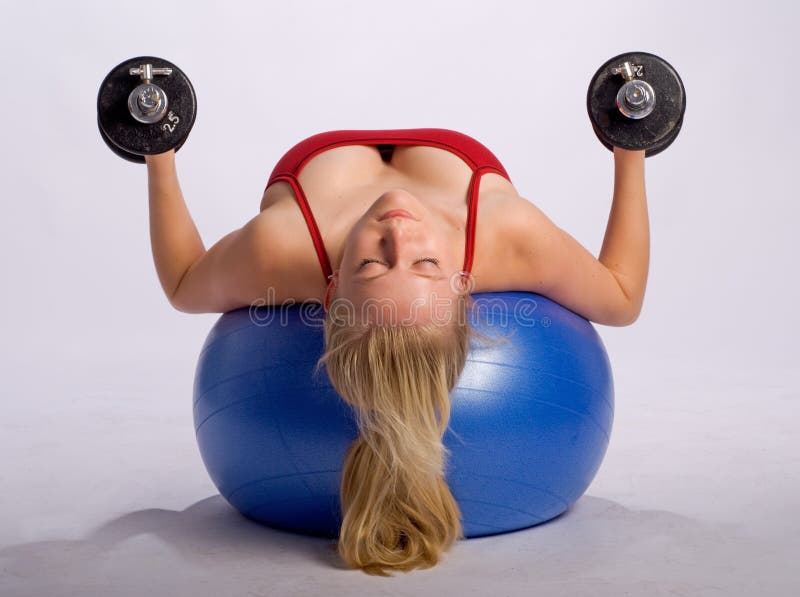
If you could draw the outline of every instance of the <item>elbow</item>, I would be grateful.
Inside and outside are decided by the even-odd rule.
[[[616,327],[623,327],[631,325],[638,320],[641,310],[641,305],[636,306],[634,305],[627,305],[626,308],[621,310],[615,318],[614,323],[609,324]]]
[[[186,287],[179,284],[171,294],[167,292],[167,297],[170,305],[176,310],[183,313],[192,314],[196,314],[208,312],[205,308],[205,301],[198,300]]]
[[[168,297],[170,305],[177,311],[188,314],[200,314],[223,313],[240,307],[249,306],[248,304],[241,304],[237,301],[224,300],[222,297],[199,297],[184,293],[176,293]]]
[[[207,308],[203,305],[193,304],[182,301],[177,301],[172,298],[169,302],[174,309],[182,313],[193,314],[216,313],[217,311]]]
[[[180,312],[185,313],[189,313],[192,311],[187,306],[175,300],[174,297],[169,297],[169,302],[172,308]]]
[[[175,291],[173,294],[167,296],[170,305],[177,311],[184,313],[197,313],[202,312],[197,310],[197,305],[192,304],[192,301],[188,301],[184,295]]]
[[[631,325],[638,319],[641,310],[641,306],[637,307],[627,302],[622,305],[614,308],[606,310],[603,314],[590,319],[595,323],[612,327],[623,327]]]
[[[624,327],[632,325],[638,318],[638,314],[631,316],[622,320],[618,323],[617,322],[616,327]]]

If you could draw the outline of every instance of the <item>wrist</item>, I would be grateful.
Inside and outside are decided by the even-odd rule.
[[[164,153],[153,155],[145,155],[145,161],[147,166],[148,174],[153,175],[169,174],[175,172],[175,153],[172,149]]]
[[[175,153],[174,149],[171,149],[166,152],[160,154],[146,155],[144,157],[145,161],[148,166],[161,166],[166,165],[173,164],[175,160]]]
[[[645,150],[630,150],[624,149],[620,147],[614,146],[613,148],[613,152],[615,159],[645,159]]]

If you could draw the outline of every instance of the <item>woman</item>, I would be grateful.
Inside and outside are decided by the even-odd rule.
[[[341,488],[343,520],[337,548],[347,564],[371,574],[433,566],[462,534],[459,509],[444,480],[445,454],[442,438],[450,418],[449,394],[464,367],[470,335],[465,315],[469,292],[520,290],[543,294],[597,324],[625,326],[637,320],[643,302],[649,262],[649,230],[644,181],[644,153],[615,149],[615,188],[604,241],[598,260],[516,191],[502,165],[488,149],[467,135],[444,129],[407,129],[383,131],[334,131],[309,137],[286,153],[272,172],[257,216],[206,251],[183,199],[176,174],[174,152],[147,157],[152,249],[160,282],[173,307],[187,313],[222,312],[254,304],[318,301],[326,305],[324,366],[336,390],[356,411],[360,434],[345,456]]]

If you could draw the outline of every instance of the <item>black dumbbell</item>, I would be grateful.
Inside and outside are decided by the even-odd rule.
[[[677,136],[682,126],[686,103],[685,88],[677,72],[669,63],[655,55],[643,52],[632,52],[619,55],[609,60],[599,68],[590,83],[587,95],[587,110],[595,132],[602,144],[612,150],[614,146],[632,150],[644,150],[647,157],[653,156],[667,148]]]
[[[170,149],[180,150],[194,124],[196,113],[196,96],[191,83],[184,73],[173,64],[163,59],[149,56],[142,56],[122,62],[107,75],[101,84],[97,99],[98,125],[101,136],[109,148],[120,157],[136,163],[144,163],[144,156],[166,152]]]

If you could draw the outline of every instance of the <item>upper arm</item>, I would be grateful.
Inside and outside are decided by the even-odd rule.
[[[169,302],[177,309],[189,313],[219,313],[250,305],[260,298],[264,299],[265,288],[269,285],[272,274],[264,240],[269,234],[269,222],[262,212],[239,229],[224,236],[187,269]]]
[[[518,280],[527,290],[544,295],[589,320],[601,324],[613,326],[623,326],[634,322],[638,315],[613,272],[597,259],[572,236],[554,224],[543,212],[530,202],[523,200],[513,211],[513,217],[507,218],[511,243],[512,256],[511,263],[513,279]]]

